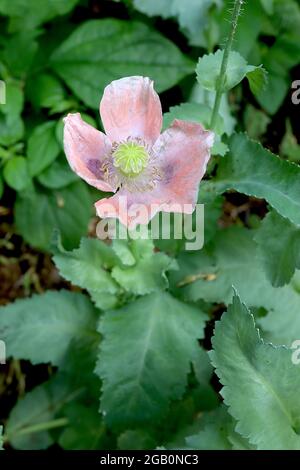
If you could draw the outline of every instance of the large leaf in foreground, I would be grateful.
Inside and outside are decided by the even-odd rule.
[[[193,72],[194,64],[186,58],[174,44],[157,32],[152,30],[143,23],[124,21],[113,19],[104,19],[102,20],[92,20],[80,25],[62,45],[55,51],[50,60],[51,66],[67,84],[77,96],[83,100],[88,106],[97,109],[104,87],[114,80],[125,76],[140,75],[147,76],[154,80],[156,89],[160,92],[170,88],[187,75]]]
[[[245,305],[241,303],[239,297],[235,296],[232,304],[216,325],[215,332],[212,342],[213,346],[211,357],[214,366],[223,386],[221,393],[225,402],[229,407],[229,411],[238,422],[235,429],[259,449],[278,449],[291,450],[300,449],[300,396],[299,392],[300,384],[299,366],[294,365],[291,359],[292,351],[284,347],[276,347],[271,344],[266,344],[261,338],[255,326],[254,319]]]
[[[281,159],[264,148],[258,143],[250,140],[243,134],[235,134],[231,139],[229,145],[230,151],[227,158],[221,159],[216,178],[208,185],[212,185],[213,189],[222,192],[230,189],[234,189],[242,193],[260,198],[264,198],[284,217],[288,218],[294,223],[300,225],[300,166]]]
[[[158,419],[167,409],[170,400],[180,398],[184,393],[192,361],[195,355],[195,348],[199,348],[196,340],[203,337],[206,315],[197,307],[182,303],[167,293],[162,292],[145,296],[121,309],[111,312],[107,312],[101,322],[99,330],[103,336],[98,363],[96,370],[103,382],[101,405],[101,410],[109,424],[124,428]]]
[[[19,359],[28,359],[34,364],[51,362],[53,364],[58,365],[62,363],[73,338],[94,338],[95,334],[93,330],[96,320],[96,311],[87,297],[82,294],[62,290],[58,292],[52,291],[26,299],[20,299],[6,306],[0,308],[0,337],[5,341],[7,349],[7,355]]]

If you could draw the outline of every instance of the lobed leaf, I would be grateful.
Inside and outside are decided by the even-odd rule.
[[[63,361],[73,337],[93,337],[94,333],[93,329],[96,319],[96,311],[89,299],[83,294],[62,290],[58,292],[50,290],[44,294],[33,296],[27,299],[21,299],[0,308],[0,336],[6,344],[7,355],[14,358],[30,360],[33,364],[46,363],[50,362],[55,365],[60,365]]]
[[[245,305],[241,303],[239,297],[235,294],[232,304],[216,325],[212,342],[213,348],[211,355],[212,362],[223,386],[221,393],[231,415],[238,421],[236,431],[246,438],[260,450],[269,449],[300,450],[300,397],[299,393],[300,381],[299,369],[292,361],[292,350],[282,346],[278,347],[265,343],[261,338],[255,326],[254,319]]]
[[[197,339],[203,337],[206,316],[199,308],[181,302],[165,292],[159,292],[145,296],[116,311],[106,313],[100,323],[99,330],[103,336],[96,372],[103,381],[101,404],[101,410],[107,423],[111,426],[126,428],[158,419],[167,409],[170,400],[179,399],[184,393],[187,382],[187,375],[197,347]]]

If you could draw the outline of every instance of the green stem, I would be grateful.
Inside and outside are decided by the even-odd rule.
[[[215,127],[218,115],[224,88],[226,77],[226,72],[228,64],[229,57],[233,42],[234,36],[236,31],[238,20],[243,2],[245,0],[235,0],[232,16],[231,24],[231,28],[226,43],[223,56],[220,72],[218,79],[217,87],[214,105],[211,119],[210,128],[213,130]]]
[[[11,440],[12,437],[30,434],[48,430],[60,427],[66,426],[68,423],[68,419],[66,418],[61,418],[50,421],[39,423],[26,427],[15,432],[11,435],[7,434],[2,437],[5,442]]]

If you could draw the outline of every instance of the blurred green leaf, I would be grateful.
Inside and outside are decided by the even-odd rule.
[[[37,176],[37,181],[45,187],[51,189],[59,189],[65,187],[74,182],[78,180],[78,176],[71,170],[69,165],[64,155],[63,155],[55,160],[44,170]]]
[[[60,151],[60,147],[55,135],[55,131],[56,121],[49,121],[36,127],[31,134],[28,140],[28,147],[27,151],[29,170],[31,176],[35,176],[39,174],[53,162],[58,156]]]
[[[298,0],[273,0],[272,22],[274,22],[275,26],[278,31],[294,32],[299,35],[300,19],[300,6]]]
[[[297,33],[293,33],[289,32],[285,34],[279,34],[272,48],[266,49],[266,53],[262,55],[262,61],[268,73],[268,86],[258,94],[257,98],[259,103],[268,113],[273,115],[278,111],[288,92],[291,86],[290,71],[294,66],[298,65],[299,61],[300,50],[299,35],[297,30]],[[299,31],[300,24],[298,28]]]
[[[33,364],[46,363],[50,362],[55,365],[62,363],[72,340],[75,336],[83,337],[96,335],[93,329],[97,317],[95,308],[88,298],[82,294],[62,290],[58,291],[49,291],[40,295],[35,295],[27,299],[20,299],[8,305],[0,307],[1,314],[0,319],[0,325],[1,337],[6,343],[8,357],[30,360]]]
[[[100,376],[103,382],[102,390],[101,407],[102,414],[109,425],[125,428],[163,418],[162,414],[166,411],[170,400],[179,399],[184,393],[191,362],[193,358],[198,339],[203,337],[206,316],[199,308],[180,302],[167,293],[161,292],[145,296],[116,311],[106,313],[101,322],[99,330],[103,336],[96,373]]]
[[[289,283],[296,269],[300,269],[300,227],[293,224],[288,220],[278,214],[274,210],[265,217],[255,235],[255,239],[259,246],[259,250],[261,254],[267,275],[273,286],[278,287],[283,285]]]
[[[64,246],[68,249],[72,249],[78,245],[82,236],[86,235],[91,213],[91,198],[86,185],[83,182],[79,181],[64,188],[49,192],[42,188],[38,188],[33,191],[18,194],[15,207],[15,222],[18,231],[29,244],[42,250],[49,250],[49,246],[53,231],[56,228],[60,230]]]
[[[6,39],[5,44],[2,55],[3,59],[7,66],[11,74],[15,77],[19,77],[23,78],[29,71],[35,55],[38,49],[38,43],[36,39],[38,32],[36,31],[30,31],[30,32],[21,30],[23,31]],[[1,7],[1,0],[0,1],[0,9]]]
[[[0,0],[0,13],[7,16],[11,17],[12,25],[12,29],[17,30],[32,29],[41,24],[52,19],[57,16],[66,14],[73,9],[73,8],[79,0],[47,0],[41,2],[37,0]]]
[[[259,139],[263,135],[264,135],[271,120],[264,112],[257,109],[249,103],[245,108],[244,117],[244,122],[248,135],[252,139]]]
[[[8,146],[12,145],[17,142],[22,138],[24,131],[24,125],[21,116],[24,104],[23,93],[21,88],[19,85],[9,82],[6,85],[6,103],[0,106],[0,144],[3,145]]]
[[[31,181],[29,174],[27,160],[26,158],[19,156],[15,156],[7,161],[4,167],[3,171],[3,175],[5,180],[8,185],[17,191],[21,191],[30,185]]]
[[[223,387],[221,394],[233,417],[238,421],[236,430],[245,437],[260,450],[280,449],[291,450],[300,449],[300,438],[299,434],[300,418],[300,397],[299,393],[300,381],[299,370],[292,361],[292,350],[282,346],[276,347],[263,341],[256,328],[253,317],[245,305],[241,303],[239,298],[236,294],[233,299],[233,303],[222,317],[221,321],[216,323],[214,336],[212,341],[213,347],[211,358]]]
[[[54,76],[49,74],[44,73],[35,77],[34,88],[29,82],[26,89],[28,98],[36,108],[44,107],[47,108],[51,108],[65,99],[65,93],[64,88],[60,81]]]
[[[271,72],[268,75],[268,86],[262,91],[258,94],[257,99],[262,108],[266,110],[269,114],[273,115],[277,112],[285,98],[289,89],[289,82],[287,78],[279,76]]]
[[[188,38],[190,43],[195,46],[207,46],[206,36],[210,18],[208,13],[212,6],[216,5],[221,6],[221,1],[219,0],[197,0],[185,0],[185,3],[181,0],[133,0],[135,8],[144,13],[150,16],[161,16],[164,18],[169,18],[173,17],[177,18],[181,28]]]
[[[290,161],[295,162],[299,164],[300,160],[300,146],[296,137],[293,133],[293,130],[291,124],[289,120],[287,120],[286,127],[286,131],[284,136],[280,145],[280,154],[285,157]]]
[[[155,81],[155,88],[160,92],[172,87],[187,75],[192,74],[194,66],[192,61],[183,55],[175,45],[160,34],[142,23],[125,21],[113,19],[105,19],[101,20],[92,20],[80,25],[62,45],[55,51],[50,59],[50,64],[56,72],[67,84],[77,96],[93,109],[98,109],[100,99],[104,89],[111,81],[125,76],[138,75],[148,76]]]
[[[269,15],[272,15],[274,10],[274,0],[260,0],[264,8]]]

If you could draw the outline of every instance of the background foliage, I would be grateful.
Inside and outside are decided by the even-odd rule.
[[[71,172],[64,156],[62,142],[62,119],[67,112],[79,111],[87,122],[102,129],[97,109],[104,88],[111,80],[130,75],[151,76],[161,97],[166,128],[174,118],[196,121],[209,128],[232,2],[228,0],[0,0],[0,77],[6,84],[7,103],[0,106],[0,338],[6,343],[9,362],[0,366],[0,446],[22,449],[44,449],[52,446],[67,449],[148,449],[157,447],[199,449],[300,449],[300,365],[292,364],[293,342],[300,338],[300,214],[300,149],[296,134],[300,111],[292,101],[292,81],[300,78],[299,59],[300,0],[251,0],[244,5],[224,81],[222,102],[215,126],[216,140],[206,179],[201,184],[198,201],[205,204],[205,245],[201,251],[185,251],[184,240],[116,240],[108,245],[96,239],[93,202],[101,196]]]

